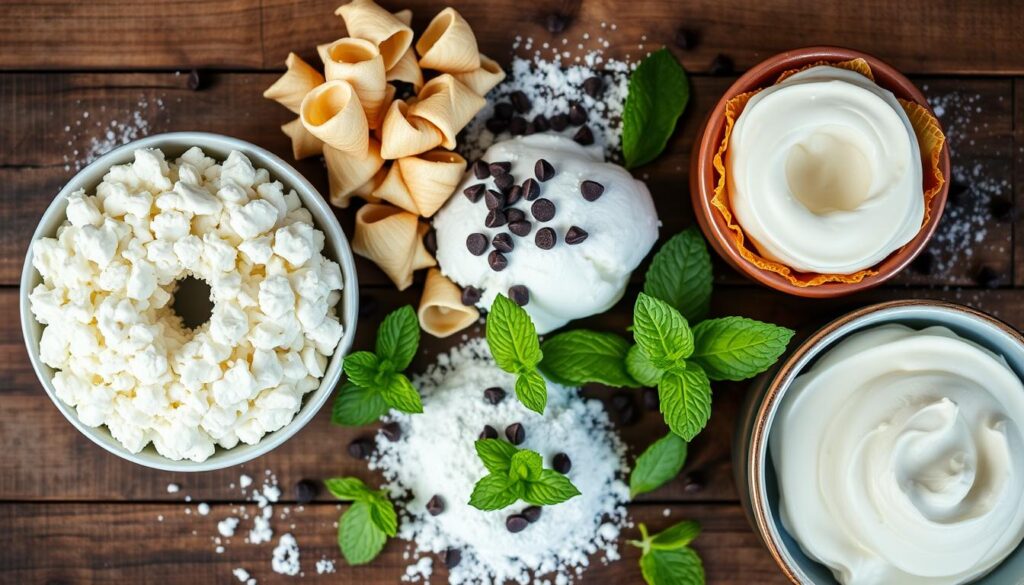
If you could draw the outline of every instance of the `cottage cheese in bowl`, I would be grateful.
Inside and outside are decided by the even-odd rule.
[[[341,266],[324,255],[325,238],[296,194],[236,150],[218,162],[195,146],[171,161],[159,149],[136,149],[131,163],[112,166],[95,189],[73,191],[67,198],[66,219],[53,236],[38,239],[31,245],[31,263],[43,281],[32,289],[28,300],[33,317],[44,326],[38,341],[38,359],[53,370],[52,385],[58,399],[75,409],[79,422],[90,427],[104,426],[127,451],[137,454],[150,443],[165,459],[203,462],[217,449],[258,443],[264,435],[286,427],[303,405],[304,395],[317,388],[345,331],[335,310],[344,285]],[[213,307],[208,321],[190,330],[173,307],[177,286],[188,277],[208,284]]]

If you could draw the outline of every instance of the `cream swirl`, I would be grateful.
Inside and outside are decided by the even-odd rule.
[[[991,571],[1024,539],[1024,386],[1002,358],[940,326],[917,331],[901,325],[886,325],[854,334],[827,352],[812,368],[794,381],[777,415],[770,440],[771,453],[779,479],[781,515],[784,526],[797,539],[806,554],[829,567],[842,584],[952,584],[969,582]]]

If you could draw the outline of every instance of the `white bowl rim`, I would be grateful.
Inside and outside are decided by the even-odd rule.
[[[341,376],[341,364],[354,342],[358,316],[359,288],[354,260],[347,238],[331,208],[316,188],[291,165],[273,153],[250,142],[221,134],[193,131],[182,131],[151,135],[122,145],[103,155],[78,171],[60,190],[43,213],[28,245],[19,286],[19,306],[23,338],[35,373],[50,398],[69,422],[93,442],[114,455],[142,466],[165,471],[182,472],[202,472],[228,468],[262,456],[281,445],[307,425],[333,394]],[[58,204],[74,191],[89,187],[84,178],[100,167],[105,169],[131,161],[131,154],[139,148],[159,148],[168,143],[176,145],[189,144],[205,149],[209,147],[224,151],[237,150],[249,157],[257,168],[266,168],[273,178],[298,192],[303,204],[313,214],[316,227],[327,234],[333,231],[334,249],[330,250],[341,267],[344,285],[342,293],[342,320],[344,332],[318,388],[303,397],[304,402],[299,411],[283,428],[265,435],[254,445],[240,444],[230,450],[217,447],[217,451],[203,462],[184,460],[176,461],[157,454],[151,443],[138,453],[132,453],[111,437],[99,433],[106,426],[90,427],[80,421],[74,408],[59,399],[39,357],[37,349],[32,347],[33,333],[30,328],[34,319],[29,306],[30,286],[37,272],[32,265],[32,245],[47,234],[42,233],[46,219],[57,211]]]

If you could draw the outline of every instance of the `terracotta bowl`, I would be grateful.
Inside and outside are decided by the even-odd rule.
[[[947,198],[950,172],[950,159],[948,144],[944,144],[940,160],[940,168],[947,181],[931,201],[929,220],[909,243],[892,254],[875,267],[878,273],[857,283],[831,283],[810,287],[798,287],[777,273],[759,269],[741,256],[724,219],[710,204],[719,175],[713,167],[713,160],[725,134],[725,104],[736,95],[772,85],[782,72],[822,61],[838,62],[861,58],[870,64],[878,85],[893,92],[897,97],[915,102],[931,110],[923,94],[903,75],[886,63],[868,54],[837,47],[820,46],[793,50],[776,55],[762,62],[745,73],[726,91],[710,114],[692,152],[690,178],[691,196],[697,220],[713,248],[735,269],[761,284],[794,295],[813,298],[832,298],[871,288],[891,278],[911,262],[924,248],[938,225]]]

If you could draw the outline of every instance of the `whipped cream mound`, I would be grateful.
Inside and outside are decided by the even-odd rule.
[[[618,165],[602,162],[599,152],[557,135],[537,134],[496,143],[488,149],[481,160],[491,163],[510,163],[509,173],[518,187],[531,178],[539,185],[539,196],[531,201],[524,196],[502,210],[505,215],[521,213],[529,224],[529,232],[519,236],[508,221],[489,227],[485,225],[489,211],[486,195],[474,201],[463,194],[466,189],[483,184],[487,190],[499,191],[494,176],[479,180],[471,168],[453,197],[433,218],[437,236],[437,258],[442,271],[460,286],[477,288],[482,292],[478,307],[488,308],[499,293],[515,298],[509,288],[525,286],[529,301],[524,305],[541,335],[558,328],[572,320],[604,312],[620,299],[631,275],[658,238],[659,221],[648,188]],[[542,222],[533,209],[540,200],[550,201],[554,207],[554,217]],[[538,181],[534,169],[540,159],[549,162],[555,173],[548,181]],[[596,199],[589,200],[580,193],[584,181],[596,182],[604,189]],[[538,245],[538,232],[544,227],[554,231],[553,247],[545,249]],[[477,256],[466,243],[476,233],[486,238],[486,248]],[[514,246],[511,251],[501,252],[494,246],[495,235]],[[497,251],[508,265],[497,271],[493,253]],[[567,237],[583,231],[583,239],[568,237],[578,243],[567,243]]]
[[[263,435],[286,426],[301,407],[303,395],[317,388],[344,330],[334,312],[343,284],[340,266],[322,255],[325,240],[294,191],[288,191],[239,152],[231,152],[222,165],[194,146],[172,163],[158,150],[137,150],[132,163],[112,167],[92,195],[80,190],[68,196],[67,219],[54,238],[42,238],[32,244],[32,263],[43,279],[30,295],[31,311],[44,327],[40,343],[40,359],[56,371],[52,381],[59,399],[76,409],[79,419],[91,427],[106,425],[114,438],[133,453],[151,444],[167,459],[204,461],[219,447],[257,443]],[[208,283],[214,305],[209,321],[190,331],[171,307],[178,282],[190,276]]]

